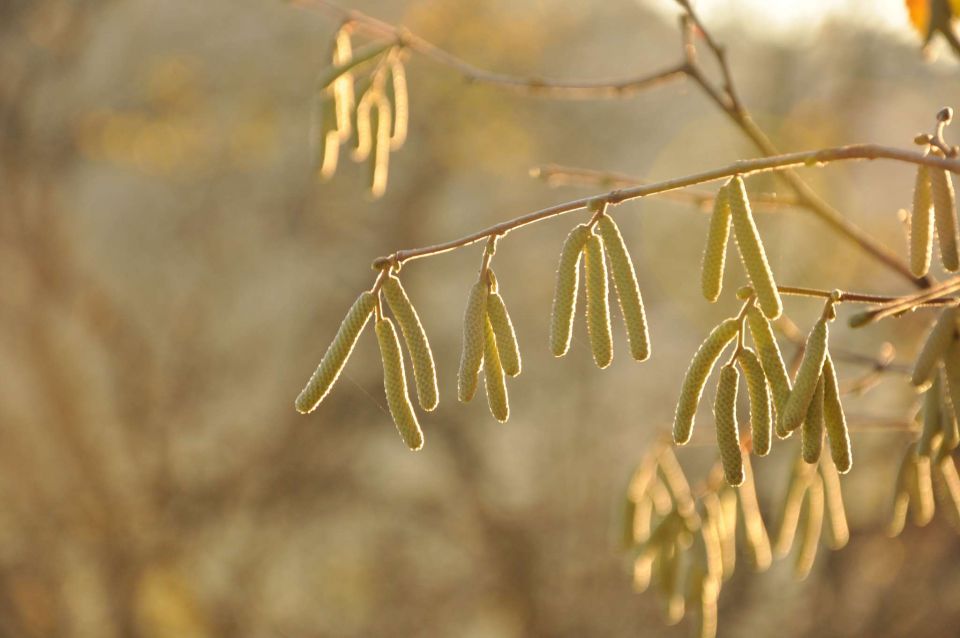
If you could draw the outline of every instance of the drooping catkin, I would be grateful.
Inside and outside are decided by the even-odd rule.
[[[509,419],[509,406],[504,373],[497,346],[496,337],[489,319],[485,319],[485,344],[483,364],[486,392],[490,412],[499,422],[504,423]]]
[[[463,341],[458,380],[458,397],[461,402],[469,402],[473,397],[477,387],[484,353],[486,337],[486,303],[488,295],[488,287],[484,277],[471,288],[464,314]]]
[[[684,614],[684,597],[681,587],[680,568],[681,570],[680,552],[676,542],[669,542],[659,553],[655,562],[655,570],[657,574],[658,585],[664,605],[665,621],[668,625],[675,624],[681,620]]]
[[[911,444],[907,449],[900,463],[896,477],[891,509],[891,515],[887,531],[888,535],[892,537],[898,536],[904,528],[910,500],[910,484],[915,473],[915,444]]]
[[[596,227],[604,246],[624,322],[632,357],[638,361],[645,361],[650,354],[648,327],[644,307],[635,272],[634,266],[621,233],[614,220],[605,213],[599,219]]]
[[[810,464],[815,464],[819,461],[822,448],[824,425],[824,383],[822,374],[817,385],[801,428],[801,447],[803,460]]]
[[[658,470],[668,490],[678,514],[685,517],[693,516],[695,512],[695,505],[689,483],[676,456],[671,448],[667,447],[660,454],[658,458]]]
[[[729,579],[734,574],[736,563],[736,533],[738,518],[737,509],[739,500],[735,489],[728,486],[723,486],[719,493],[721,516],[718,520],[717,530],[720,535],[724,572],[724,580]]]
[[[612,362],[612,339],[609,315],[608,282],[602,242],[598,235],[590,235],[584,247],[584,261],[587,326],[594,360],[597,366],[603,370]]]
[[[816,323],[807,338],[803,357],[796,376],[791,393],[782,413],[778,418],[778,434],[792,431],[801,425],[806,415],[820,378],[825,357],[829,330],[826,317],[821,317]]]
[[[371,142],[372,146],[368,160],[369,167],[370,193],[373,198],[379,198],[385,193],[388,181],[390,148],[391,114],[390,105],[381,94],[372,105],[370,116],[371,128]]]
[[[769,537],[760,511],[753,471],[749,456],[745,456],[743,460],[744,482],[737,490],[744,523],[744,532],[750,549],[754,567],[758,571],[763,571],[770,567],[772,556]]]
[[[645,497],[635,504],[631,524],[631,531],[634,544],[644,542],[649,538],[651,530],[653,507],[652,499]]]
[[[943,421],[941,392],[942,390],[941,375],[937,369],[933,375],[933,382],[924,394],[922,428],[921,435],[917,443],[917,455],[927,457],[931,456],[934,438],[941,433]]]
[[[778,415],[783,411],[790,394],[792,386],[783,359],[772,330],[770,323],[757,306],[751,306],[747,312],[747,322],[767,380],[769,384],[775,410]]]
[[[935,507],[932,485],[931,466],[931,458],[914,454],[913,464],[914,468],[908,486],[910,491],[911,513],[914,524],[920,527],[927,525],[933,518]]]
[[[715,302],[719,297],[722,287],[726,255],[731,223],[731,214],[728,199],[728,191],[727,186],[722,186],[718,192],[715,199],[702,261],[701,285],[704,297],[711,302]]]
[[[354,111],[353,124],[353,132],[356,143],[351,153],[351,157],[354,161],[361,162],[369,159],[374,143],[374,136],[379,127],[374,127],[372,120],[373,105],[380,97],[380,89],[373,82],[361,96]]]
[[[821,534],[824,514],[824,492],[822,480],[818,474],[813,474],[806,495],[800,518],[800,546],[795,557],[794,566],[794,575],[799,580],[805,579],[809,573],[815,560]]]
[[[935,462],[934,468],[936,479],[936,484],[940,487],[937,491],[940,501],[941,509],[945,511],[947,519],[956,531],[960,531],[960,480],[954,460],[951,456],[947,455]]]
[[[728,199],[736,241],[745,269],[757,296],[758,303],[765,316],[769,319],[777,319],[782,311],[782,302],[766,257],[762,242],[755,224],[744,184],[740,176],[735,176],[726,186]]]
[[[389,409],[400,435],[411,450],[420,450],[423,445],[423,435],[410,401],[407,389],[403,362],[398,338],[392,322],[389,318],[383,317],[376,322],[376,330],[383,364],[385,392]]]
[[[954,338],[943,359],[944,378],[947,383],[943,390],[946,418],[943,424],[943,440],[940,447],[947,451],[952,451],[960,445],[960,430],[958,430],[958,410],[960,410],[960,341]]]
[[[376,304],[376,296],[368,291],[364,291],[355,301],[342,322],[334,339],[323,356],[319,365],[295,401],[295,406],[298,412],[306,414],[315,409],[327,394],[338,377]]]
[[[737,359],[746,379],[750,403],[750,417],[753,452],[759,456],[764,456],[770,452],[772,423],[770,405],[770,400],[766,378],[760,360],[754,351],[749,348],[745,348],[739,352]]]
[[[332,88],[335,99],[337,127],[340,141],[345,142],[351,134],[351,120],[352,112],[355,107],[354,78],[352,73],[344,72],[333,81]],[[352,61],[353,54],[349,28],[343,27],[336,33],[332,61],[335,66],[346,65]]]
[[[714,413],[716,426],[717,442],[726,481],[734,487],[742,484],[744,477],[743,463],[739,440],[736,412],[736,403],[738,388],[739,374],[733,365],[725,365],[721,370],[715,401]]]
[[[951,344],[957,328],[958,311],[956,307],[951,307],[943,310],[931,329],[917,358],[912,377],[912,383],[916,386],[921,386],[928,382],[938,362],[943,358]]]
[[[438,406],[438,390],[435,365],[431,348],[423,326],[417,313],[399,279],[390,273],[383,281],[382,290],[389,307],[401,330],[412,364],[420,406],[427,411],[431,411]]]
[[[504,371],[508,376],[515,377],[521,373],[521,361],[518,343],[513,325],[503,299],[497,290],[491,290],[487,300],[487,313],[496,338],[496,343]]]
[[[933,235],[932,231],[933,215],[931,184],[929,168],[924,165],[919,165],[917,171],[913,199],[913,206],[911,215],[910,238],[910,262],[911,272],[916,276],[920,277],[926,275],[929,269],[931,261]]]
[[[718,583],[722,581],[724,576],[723,545],[721,538],[722,515],[719,497],[716,493],[711,491],[704,494],[701,498],[703,505],[703,513],[701,530],[707,562],[707,574]]]
[[[829,458],[823,457],[819,465],[819,469],[823,483],[825,507],[827,517],[829,536],[829,544],[831,549],[838,550],[845,546],[849,539],[849,530],[841,488],[840,478],[837,468]]]
[[[787,490],[781,510],[780,523],[774,548],[775,554],[779,557],[784,557],[790,552],[797,530],[803,499],[810,481],[811,467],[798,456],[792,467]]]
[[[735,318],[730,318],[717,325],[700,346],[693,358],[685,374],[677,406],[673,431],[675,444],[682,445],[688,442],[692,433],[695,415],[706,381],[722,351],[737,336],[741,323]]]
[[[955,196],[951,176],[942,168],[930,168],[931,191],[934,210],[934,214],[942,264],[946,270],[954,272],[960,269],[960,254],[958,254],[958,237]]]
[[[556,275],[556,284],[552,310],[550,342],[552,354],[556,357],[562,357],[568,350],[572,332],[574,314],[578,289],[579,275],[578,267],[584,246],[591,233],[588,225],[578,225],[567,236],[562,249]]]
[[[825,355],[822,376],[824,387],[823,409],[824,425],[830,448],[831,457],[837,471],[842,474],[848,473],[852,466],[852,451],[847,423],[840,399],[839,385],[835,367],[828,351]]]
[[[387,84],[388,100],[392,107],[394,115],[392,130],[390,136],[390,150],[398,150],[404,143],[408,134],[409,111],[408,87],[403,63],[398,54],[390,57],[388,69],[390,80]]]
[[[325,91],[314,101],[311,122],[311,146],[314,150],[316,161],[317,176],[322,180],[328,179],[334,175],[338,163],[340,143],[339,134],[337,130],[336,108],[332,97]]]

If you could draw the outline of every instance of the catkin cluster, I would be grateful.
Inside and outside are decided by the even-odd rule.
[[[480,277],[471,289],[464,315],[463,336],[460,369],[458,377],[458,395],[461,402],[469,402],[475,394],[482,368],[490,412],[499,422],[506,422],[509,417],[509,405],[505,376],[518,376],[522,368],[518,344],[512,322],[500,293],[496,277],[491,268],[482,269]]]
[[[587,327],[594,361],[601,369],[608,367],[614,357],[609,312],[609,297],[608,280],[612,280],[621,311],[632,356],[636,361],[645,361],[650,355],[649,337],[646,317],[633,263],[619,229],[613,220],[599,204],[595,223],[578,225],[568,236],[563,245],[557,270],[551,323],[550,348],[555,357],[564,356],[569,350],[579,285],[579,265],[582,258],[585,282]]]
[[[345,25],[335,35],[332,45],[331,66],[324,70],[318,79],[318,94],[314,108],[312,137],[317,147],[318,176],[323,179],[331,178],[337,169],[340,147],[345,144],[352,147],[351,158],[358,162],[368,162],[370,193],[375,198],[382,196],[387,184],[390,152],[401,148],[407,136],[409,113],[408,91],[401,48],[393,42],[374,42],[354,52],[351,42],[349,26]],[[360,80],[355,77],[355,69],[374,61],[373,69]]]
[[[782,313],[782,304],[753,215],[743,180],[740,176],[735,176],[721,188],[715,200],[702,263],[702,290],[705,298],[712,302],[717,300],[721,292],[727,246],[732,224],[739,253],[747,275],[756,294],[759,305],[765,316],[770,319],[776,319]]]
[[[918,276],[926,275],[930,267],[934,229],[938,240],[942,266],[948,271],[954,272],[960,269],[960,252],[958,252],[958,229],[955,193],[950,174],[942,168],[919,165],[916,176],[910,225],[910,265],[912,273]],[[944,157],[940,149],[928,147],[928,151],[935,156]]]

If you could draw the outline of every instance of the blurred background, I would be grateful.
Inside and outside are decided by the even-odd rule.
[[[465,83],[453,71],[417,57],[410,59],[411,131],[407,146],[392,156],[390,185],[382,200],[368,199],[365,167],[346,162],[330,183],[317,182],[307,136],[315,77],[326,64],[335,19],[272,0],[150,1],[10,0],[0,5],[0,636],[80,637],[681,636],[688,626],[665,627],[656,597],[632,592],[629,561],[617,547],[615,530],[626,480],[647,446],[669,426],[682,373],[700,341],[715,323],[736,311],[740,268],[729,267],[726,292],[716,306],[702,301],[698,266],[709,217],[692,205],[654,199],[620,205],[614,213],[631,247],[649,316],[654,356],[643,365],[630,361],[619,330],[613,366],[596,370],[580,320],[569,356],[554,361],[546,346],[554,267],[575,214],[517,231],[501,242],[494,264],[524,352],[524,373],[509,384],[513,416],[504,426],[491,418],[481,397],[466,406],[455,401],[461,313],[481,255],[479,246],[408,264],[402,276],[431,338],[440,374],[441,407],[421,417],[427,446],[408,453],[386,412],[379,357],[371,330],[364,335],[337,386],[318,411],[301,417],[292,404],[356,295],[373,282],[370,260],[393,251],[443,241],[543,206],[594,192],[597,187],[552,187],[528,175],[531,166],[553,162],[665,180],[757,154],[695,86],[681,81],[619,101],[555,102]],[[941,43],[925,58],[900,1],[704,2],[703,18],[728,49],[741,94],[758,121],[784,151],[863,141],[908,147],[943,105],[960,106],[957,63]],[[960,542],[942,518],[891,541],[884,533],[897,465],[911,435],[899,427],[918,401],[896,375],[845,405],[853,426],[854,470],[843,479],[853,538],[842,552],[821,550],[809,580],[795,584],[787,559],[761,575],[741,566],[720,597],[720,636],[890,636],[954,634],[960,623]],[[556,79],[601,79],[643,74],[678,62],[677,6],[668,0],[569,3],[556,0],[370,0],[349,5],[406,27],[484,69]],[[780,283],[895,294],[910,288],[801,210],[759,216],[759,226]],[[899,209],[911,205],[913,171],[891,163],[845,164],[803,173],[829,202],[900,254],[906,254]],[[873,355],[889,340],[909,363],[931,317],[925,312],[851,333],[843,309],[831,336],[833,345]],[[791,439],[755,464],[763,511],[772,530],[797,442]],[[705,444],[678,451],[691,482],[701,481],[715,458],[710,418],[697,430]],[[786,312],[805,332],[821,310],[816,301],[787,299]],[[777,181],[761,176],[750,187],[773,192]],[[854,380],[864,369],[840,365],[841,378]]]

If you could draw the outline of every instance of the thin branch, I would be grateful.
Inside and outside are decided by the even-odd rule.
[[[891,316],[900,315],[913,309],[927,305],[941,297],[960,290],[960,275],[941,283],[918,294],[891,300],[883,306],[853,316],[850,320],[851,327],[859,327]],[[956,305],[956,299],[954,303],[949,305]]]
[[[586,208],[592,202],[598,201],[613,205],[653,194],[676,190],[699,184],[706,183],[738,175],[744,176],[804,166],[814,167],[838,161],[886,159],[896,161],[937,167],[960,174],[960,160],[942,158],[913,151],[871,144],[862,144],[793,153],[741,161],[713,170],[645,185],[615,190],[601,194],[569,201],[523,215],[452,241],[420,248],[401,250],[390,256],[378,258],[374,263],[374,267],[382,267],[432,255],[444,253],[473,244],[494,235],[504,235],[513,230],[539,221]]]

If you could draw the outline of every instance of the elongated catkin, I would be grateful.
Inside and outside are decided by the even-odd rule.
[[[354,161],[361,162],[368,159],[373,148],[375,134],[379,127],[374,127],[372,120],[373,105],[380,97],[380,90],[371,84],[361,96],[354,113],[352,126],[355,145],[351,153],[351,157]]]
[[[387,96],[394,112],[393,125],[390,137],[390,150],[398,150],[404,143],[408,134],[409,107],[408,89],[404,65],[397,55],[390,58],[389,68],[390,80],[387,84]]]
[[[379,198],[384,194],[387,186],[389,169],[391,118],[390,104],[382,95],[377,98],[372,106],[370,115],[371,129],[371,142],[372,146],[368,160],[370,185],[370,193],[373,198]]]
[[[604,246],[624,322],[632,357],[638,361],[643,361],[650,357],[650,348],[647,321],[633,263],[621,233],[614,220],[608,214],[604,214],[599,219],[596,227]]]
[[[726,254],[731,224],[731,214],[728,199],[728,189],[725,184],[718,192],[715,199],[702,261],[702,271],[701,276],[702,292],[707,301],[714,302],[719,298],[722,287]]]
[[[734,366],[726,365],[721,370],[717,391],[714,410],[717,440],[719,450],[725,478],[730,485],[737,486],[744,482],[744,474],[742,456],[740,447],[736,413],[736,403],[738,387],[739,374]]]
[[[760,236],[755,224],[744,184],[740,176],[735,176],[727,185],[728,199],[736,241],[744,266],[757,297],[758,303],[765,316],[769,319],[777,319],[782,312],[782,302],[769,266]]]
[[[934,325],[931,329],[917,358],[912,377],[912,383],[916,386],[922,386],[930,379],[937,364],[945,355],[953,340],[957,327],[958,311],[956,307],[950,307],[942,311]]]
[[[735,489],[728,486],[722,486],[719,493],[721,512],[722,516],[718,521],[718,531],[721,541],[722,556],[724,565],[724,580],[730,579],[735,571],[736,563],[736,533],[738,518],[737,509],[739,500]]]
[[[814,394],[809,404],[806,416],[803,421],[801,429],[801,447],[803,460],[810,464],[815,464],[819,461],[822,448],[824,424],[824,383],[822,374],[818,380]]]
[[[774,548],[774,553],[779,557],[783,557],[790,553],[798,527],[801,508],[804,496],[809,485],[812,472],[811,467],[803,461],[802,457],[798,456],[792,467],[787,490],[781,510],[780,523]]]
[[[954,460],[952,456],[948,455],[936,461],[934,469],[939,487],[937,493],[940,497],[940,504],[950,523],[956,531],[960,532],[960,480]]]
[[[944,434],[941,448],[949,452],[957,448],[960,443],[960,430],[958,430],[958,410],[960,410],[960,341],[954,338],[943,359],[946,385],[943,393],[946,405],[946,419],[943,425]]]
[[[789,397],[792,386],[779,348],[769,322],[758,307],[752,305],[747,312],[747,322],[765,374],[770,387],[774,406],[777,414],[781,414]]]
[[[501,423],[506,422],[509,417],[509,406],[504,373],[498,351],[496,339],[491,323],[488,318],[485,322],[485,345],[483,365],[485,381],[486,393],[491,414]]]
[[[345,142],[351,134],[351,115],[355,105],[354,82],[353,74],[348,71],[343,73],[333,81],[331,88],[335,98],[337,127],[340,141]],[[353,57],[352,45],[348,28],[340,28],[335,37],[332,61],[335,66],[345,65],[351,62]]]
[[[752,466],[749,456],[744,456],[743,461],[743,467],[744,481],[737,491],[744,523],[744,532],[750,548],[754,567],[758,571],[765,571],[772,564],[772,553],[768,534],[760,512]]]
[[[579,225],[570,232],[565,241],[561,253],[556,275],[556,284],[552,310],[550,339],[551,351],[555,357],[561,357],[568,351],[572,332],[574,314],[578,289],[579,275],[579,264],[584,246],[591,233],[588,225]]]
[[[946,270],[954,272],[960,269],[960,254],[958,254],[958,238],[955,195],[951,177],[943,168],[929,168],[935,220],[942,264]]]
[[[504,371],[508,376],[515,377],[521,373],[521,361],[519,348],[514,328],[503,299],[498,291],[492,290],[489,294],[487,301],[487,313],[496,338],[496,344]]]
[[[602,369],[608,367],[612,360],[612,339],[609,315],[608,280],[601,237],[591,234],[584,247],[584,260],[587,326],[594,360],[597,366]]]
[[[849,530],[841,488],[840,478],[836,467],[830,458],[824,457],[820,462],[819,466],[824,488],[825,511],[826,511],[829,535],[829,544],[831,549],[838,550],[845,546],[849,539]]]
[[[923,421],[921,435],[917,443],[917,455],[925,457],[931,457],[934,438],[941,433],[943,416],[941,409],[942,405],[941,392],[941,376],[938,370],[933,373],[933,382],[925,393],[923,405]]]
[[[342,322],[334,339],[323,356],[319,365],[295,401],[297,411],[305,414],[315,409],[327,394],[338,377],[376,304],[376,296],[369,291],[365,291],[358,297]]]
[[[822,480],[819,475],[813,474],[808,488],[800,523],[801,537],[801,543],[794,560],[794,574],[799,581],[807,577],[813,565],[815,560],[821,534],[824,514],[824,494]]]
[[[837,471],[842,474],[846,473],[852,468],[852,451],[848,429],[840,398],[838,379],[832,359],[827,351],[822,371],[822,376],[824,387],[824,404],[823,408],[824,424],[830,448],[831,457]]]
[[[384,279],[382,289],[388,305],[401,330],[412,364],[420,406],[427,411],[431,411],[438,406],[438,390],[435,365],[431,348],[423,326],[417,313],[399,279],[391,274]]]
[[[927,525],[933,518],[935,507],[932,485],[931,466],[931,458],[914,454],[914,468],[908,488],[910,490],[911,512],[913,523],[920,527]]]
[[[929,270],[931,259],[933,235],[932,231],[933,221],[933,213],[931,183],[929,168],[924,165],[919,165],[917,171],[913,199],[913,206],[911,215],[910,238],[910,262],[911,272],[916,276],[920,277],[926,275]]]
[[[400,435],[411,450],[420,450],[423,445],[423,435],[410,401],[407,389],[403,362],[398,338],[391,319],[385,317],[376,322],[376,330],[383,364],[385,392],[389,409]]]
[[[458,397],[461,402],[467,402],[472,399],[476,391],[485,348],[486,314],[486,303],[488,295],[488,287],[484,277],[480,279],[471,289],[464,315],[463,340],[458,380]]]
[[[746,379],[750,402],[750,415],[753,452],[759,456],[764,456],[770,452],[772,424],[770,400],[766,378],[759,358],[752,349],[744,348],[738,355],[737,359]]]
[[[778,417],[778,434],[792,431],[801,425],[806,415],[820,378],[825,357],[829,331],[826,317],[822,317],[816,323],[807,338],[803,357],[794,382],[792,391],[784,408],[783,414]]]
[[[892,537],[898,536],[904,528],[910,500],[910,484],[915,473],[915,444],[911,444],[907,449],[898,468],[891,508],[891,516],[887,531],[888,535]]]
[[[311,124],[311,143],[316,161],[317,177],[322,180],[328,179],[334,175],[338,164],[340,144],[339,134],[337,130],[337,117],[335,104],[333,98],[325,91],[314,100]]]
[[[737,336],[740,326],[738,319],[730,318],[717,325],[700,346],[690,363],[684,378],[676,410],[673,433],[675,443],[682,445],[688,442],[692,433],[695,415],[707,378],[725,347]]]

